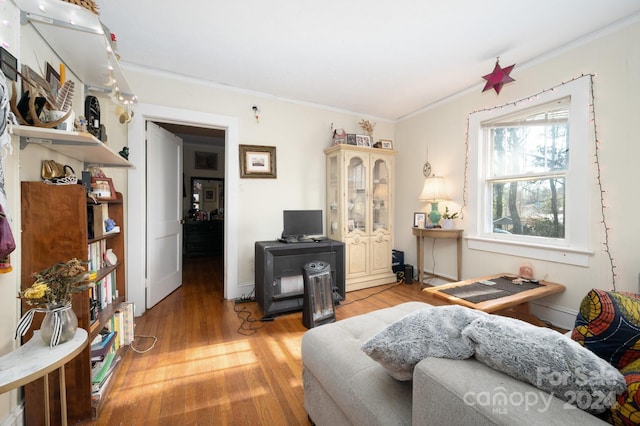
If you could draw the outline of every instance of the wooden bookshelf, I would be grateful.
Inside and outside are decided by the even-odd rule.
[[[25,289],[33,283],[32,274],[53,264],[75,258],[88,260],[88,237],[87,208],[88,202],[84,187],[80,185],[50,185],[40,182],[21,182],[22,198],[22,265],[21,288]],[[99,332],[126,298],[123,211],[122,196],[119,192],[112,205],[109,201],[109,215],[121,228],[121,233],[104,235],[106,246],[115,252],[119,260],[116,265],[100,269],[97,280],[115,270],[118,296],[99,313],[96,321],[92,324],[90,320],[89,290],[73,294],[73,308],[78,318],[78,326],[89,332],[89,343]],[[91,349],[89,344],[79,355],[67,364],[65,372],[68,406],[69,423],[91,419],[96,413],[92,406],[91,395]],[[25,408],[26,424],[44,424],[44,408],[43,383],[42,379],[25,386]],[[49,379],[50,397],[53,402],[59,398],[59,377],[53,373]],[[51,418],[60,418],[58,403],[49,403]],[[38,329],[42,320],[42,315],[36,315],[31,330]],[[23,340],[27,341],[33,336],[30,331]],[[23,301],[23,312],[30,309]]]

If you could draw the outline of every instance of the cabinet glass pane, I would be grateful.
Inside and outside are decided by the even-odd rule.
[[[330,238],[337,238],[340,227],[338,214],[340,201],[338,197],[338,159],[336,155],[329,157],[328,167],[329,181],[327,191],[327,198],[329,205],[327,216],[327,227],[326,232]]]
[[[363,159],[358,157],[354,157],[350,159],[347,170],[347,180],[348,184],[347,191],[347,224],[349,232],[357,230],[363,231],[367,228],[366,217],[366,187],[367,171]]]
[[[373,210],[373,231],[382,229],[389,230],[389,194],[390,190],[389,186],[390,182],[389,177],[389,171],[387,162],[381,159],[375,161],[373,168],[372,178]]]

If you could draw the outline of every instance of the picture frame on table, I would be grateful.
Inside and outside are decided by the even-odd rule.
[[[420,228],[424,228],[426,223],[427,216],[425,212],[415,212],[414,215],[413,223],[413,227]]]
[[[91,193],[95,195],[97,199],[108,200],[113,200],[117,199],[116,192],[111,178],[103,177],[95,177],[91,176]]]
[[[55,96],[57,93],[61,83],[59,74],[53,67],[50,63],[46,63],[46,80],[49,85],[51,89],[52,94]]]
[[[277,178],[276,161],[276,146],[245,145],[239,145],[240,157],[240,178]]]

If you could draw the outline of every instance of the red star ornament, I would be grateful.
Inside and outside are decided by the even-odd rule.
[[[498,95],[501,89],[504,84],[515,81],[516,80],[508,76],[515,66],[514,64],[505,68],[501,68],[497,60],[494,69],[491,73],[486,75],[481,78],[488,80],[482,92],[484,92],[493,88]]]

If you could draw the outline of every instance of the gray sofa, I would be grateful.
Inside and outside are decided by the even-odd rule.
[[[484,365],[473,358],[462,360],[427,358],[417,364],[412,381],[403,382],[393,379],[382,366],[360,350],[363,343],[392,323],[411,312],[430,305],[419,302],[409,302],[310,329],[302,338],[303,383],[305,408],[312,422],[319,426],[326,425],[510,425],[575,425],[607,424],[591,414],[573,407],[545,392]]]

